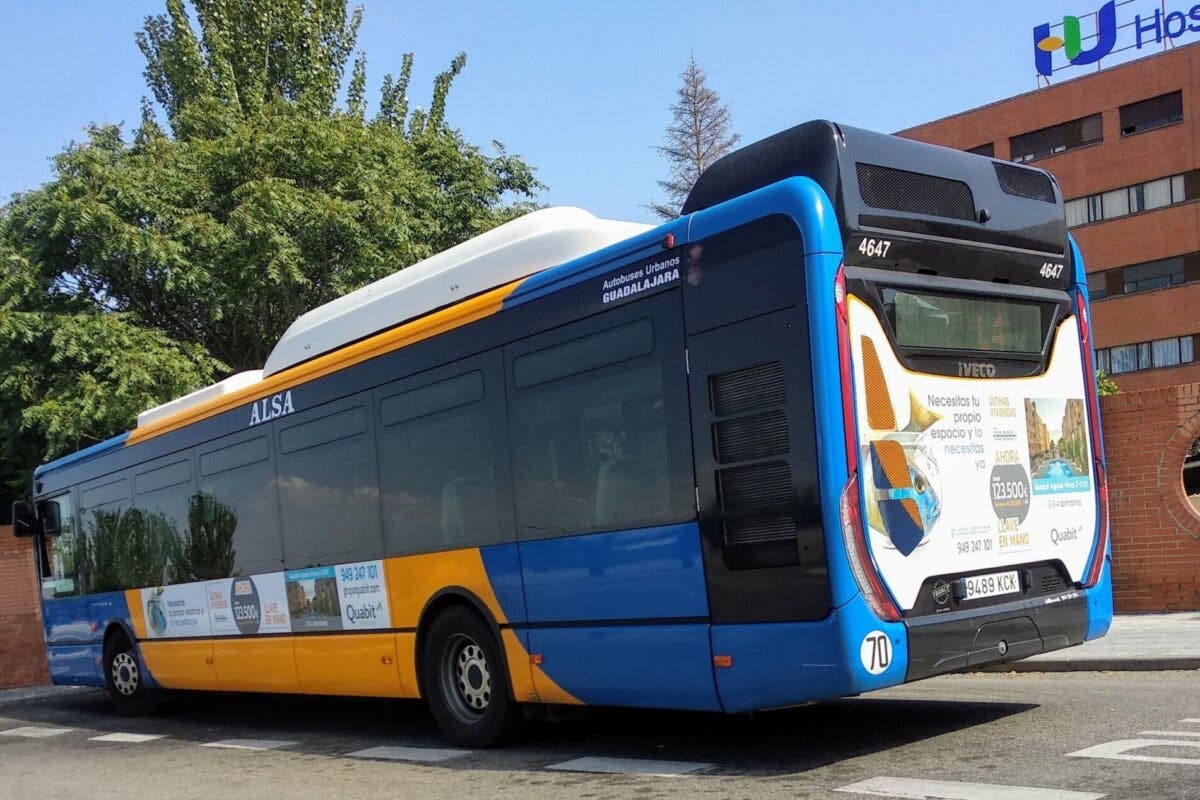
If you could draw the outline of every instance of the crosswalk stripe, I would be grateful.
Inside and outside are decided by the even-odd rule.
[[[0,731],[0,735],[21,737],[28,738],[45,738],[67,733],[73,731],[73,728],[46,727],[36,726],[25,726],[3,731]]]
[[[447,761],[469,755],[471,751],[454,749],[393,746],[378,746],[345,754],[349,757],[368,759],[376,759],[433,763]]]
[[[928,800],[1099,800],[1103,794],[1034,787],[944,781],[884,776],[880,776],[838,788],[837,792],[904,798],[924,798]]]
[[[91,737],[88,739],[92,741],[122,743],[143,743],[160,739],[165,738],[165,735],[149,734],[125,733],[117,732],[108,734]]]
[[[1159,736],[1174,737],[1179,736],[1200,737],[1200,732],[1194,731],[1171,731],[1147,730],[1139,732],[1138,736]]]
[[[704,772],[714,769],[716,765],[708,763],[688,762],[628,758],[582,757],[547,766],[549,770],[614,774],[626,774],[662,777],[673,777]]]
[[[293,741],[262,739],[227,739],[214,742],[206,743],[199,746],[215,748],[251,750],[257,751],[270,750],[291,746],[298,743]]]
[[[1184,723],[1189,723],[1193,724],[1200,723],[1200,718],[1186,718],[1180,721]]]
[[[1186,758],[1171,756],[1160,756],[1131,752],[1149,747],[1200,748],[1200,743],[1189,739],[1130,739],[1111,741],[1089,747],[1079,751],[1068,753],[1067,757],[1093,758],[1175,764],[1182,764],[1200,766],[1200,758]]]

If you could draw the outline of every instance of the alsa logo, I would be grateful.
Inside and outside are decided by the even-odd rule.
[[[251,408],[249,426],[253,426],[293,413],[294,408],[291,390],[255,401]]]
[[[1116,0],[1110,0],[1095,13],[1096,29],[1094,44],[1087,50],[1083,50],[1080,19],[1074,16],[1064,16],[1062,22],[1062,37],[1051,35],[1051,23],[1045,23],[1035,27],[1033,31],[1035,62],[1038,73],[1049,78],[1053,73],[1052,52],[1062,48],[1070,65],[1086,65],[1098,62],[1113,50],[1117,39]]]

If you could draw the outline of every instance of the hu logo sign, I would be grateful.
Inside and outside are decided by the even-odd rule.
[[[1061,37],[1052,35],[1050,23],[1043,23],[1033,30],[1035,62],[1038,73],[1049,78],[1053,73],[1052,53],[1062,48],[1070,65],[1085,65],[1095,63],[1109,54],[1114,48],[1117,39],[1116,0],[1109,0],[1096,13],[1096,31],[1094,44],[1087,50],[1083,50],[1080,19],[1074,16],[1063,16]]]

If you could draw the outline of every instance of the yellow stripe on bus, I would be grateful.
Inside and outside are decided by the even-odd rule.
[[[250,402],[300,385],[348,367],[487,317],[499,311],[504,301],[522,281],[515,281],[408,323],[331,352],[273,375],[256,384],[186,409],[132,430],[125,441],[126,447],[183,427]]]
[[[147,639],[140,589],[126,591],[132,624],[139,638],[143,660],[156,680],[167,688],[420,698],[415,631],[425,610],[441,590],[453,587],[465,590],[477,599],[500,626],[510,622],[495,594],[478,547],[451,551],[394,557],[383,560],[392,628],[410,629],[402,632],[319,634],[261,637],[223,636],[200,640]],[[534,664],[519,634],[510,628],[503,628],[500,641],[514,696],[519,702],[581,704],[580,700],[559,686],[540,666]]]

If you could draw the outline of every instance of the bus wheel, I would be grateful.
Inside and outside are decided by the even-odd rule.
[[[105,684],[119,713],[130,715],[143,715],[153,712],[159,703],[157,693],[145,686],[143,672],[135,650],[123,633],[111,637],[105,646],[104,653]]]
[[[516,734],[523,718],[521,710],[511,697],[502,654],[489,627],[479,615],[463,607],[453,607],[438,615],[432,623],[425,641],[422,657],[422,678],[430,710],[442,731],[455,744],[472,747],[488,747],[509,739]]]

